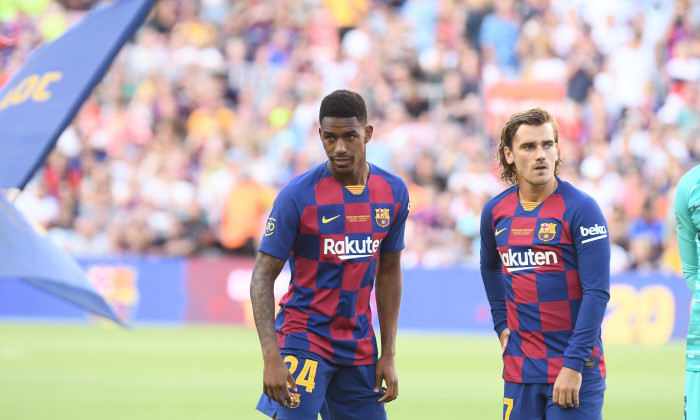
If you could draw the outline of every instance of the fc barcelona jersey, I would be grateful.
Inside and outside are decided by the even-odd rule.
[[[481,272],[491,309],[495,329],[498,335],[507,327],[511,333],[504,355],[504,380],[517,383],[553,383],[563,366],[582,372],[584,381],[604,378],[606,373],[601,336],[601,325],[609,298],[610,258],[610,246],[606,222],[597,204],[592,198],[559,178],[555,192],[533,209],[527,211],[519,201],[517,185],[489,200],[482,211],[481,226]]]
[[[282,189],[275,201],[259,251],[289,262],[291,277],[288,290],[281,300],[276,320],[279,347],[312,351],[338,364],[359,365],[375,363],[377,359],[377,345],[372,323],[370,300],[380,253],[394,253],[404,249],[404,228],[409,209],[408,189],[402,179],[371,164],[367,185],[358,193],[354,193],[334,179],[325,163],[297,177]]]

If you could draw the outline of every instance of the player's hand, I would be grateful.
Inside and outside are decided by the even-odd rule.
[[[375,381],[374,392],[378,393],[383,389],[385,394],[378,400],[379,403],[384,402],[390,402],[396,399],[399,393],[398,380],[395,367],[394,357],[382,355],[378,360],[375,366]],[[383,380],[386,386],[382,388],[382,382]]]
[[[582,374],[579,372],[563,366],[559,373],[553,387],[553,403],[563,409],[573,408],[579,406],[579,393],[582,382]]]
[[[297,393],[296,383],[286,364],[282,360],[280,355],[269,360],[264,361],[263,384],[263,393],[281,405],[288,405],[292,403],[292,399],[288,387]]]
[[[508,342],[510,335],[510,330],[506,327],[501,333],[499,337],[500,344],[501,344],[502,350],[505,354],[505,352]]]

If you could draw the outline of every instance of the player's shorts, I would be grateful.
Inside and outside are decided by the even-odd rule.
[[[256,408],[270,417],[282,420],[317,420],[320,412],[323,420],[387,420],[385,403],[377,403],[383,392],[374,392],[375,374],[375,365],[349,366],[335,364],[313,353],[300,350],[286,349],[281,351],[282,356],[296,382],[297,392],[290,391],[295,400],[288,406],[282,406],[263,393]]]
[[[700,371],[690,371],[686,370],[685,381],[685,388],[684,419],[689,420],[700,419]]]
[[[600,380],[583,382],[579,394],[579,407],[563,409],[555,405],[552,400],[553,390],[553,384],[522,384],[505,381],[504,392],[504,401],[503,420],[601,420],[605,387],[605,379]]]

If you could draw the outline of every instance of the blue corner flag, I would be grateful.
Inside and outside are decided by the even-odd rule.
[[[35,230],[24,217],[4,195],[0,192],[0,277],[17,278],[68,301],[86,310],[124,325],[117,317],[112,309],[96,291],[90,283],[82,267],[69,255]]]
[[[145,19],[155,0],[118,0],[91,12],[60,37],[36,50],[0,91],[0,189],[11,188],[23,189],[54,146],[58,138],[80,108],[95,86],[102,78],[116,55]],[[0,277],[17,278],[92,312],[124,325],[89,282],[84,271],[71,256],[37,233],[0,191]]]
[[[0,177],[0,188],[14,188],[23,189],[53,147],[59,136],[70,122],[90,93],[103,76],[118,52],[145,19],[155,0],[119,0],[91,12],[60,37],[36,50],[0,91]]]

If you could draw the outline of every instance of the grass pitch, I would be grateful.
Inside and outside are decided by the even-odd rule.
[[[7,420],[150,420],[265,419],[253,409],[262,389],[262,364],[255,330],[242,328],[206,326],[186,327],[137,327],[132,331],[88,325],[19,323],[0,321],[0,418]],[[502,410],[502,387],[499,347],[496,337],[400,333],[397,349],[397,366],[400,383],[400,398],[387,406],[390,419],[500,419]],[[605,346],[608,376],[604,418],[609,419],[657,420],[683,417],[684,343],[677,342],[663,347],[623,346]]]

